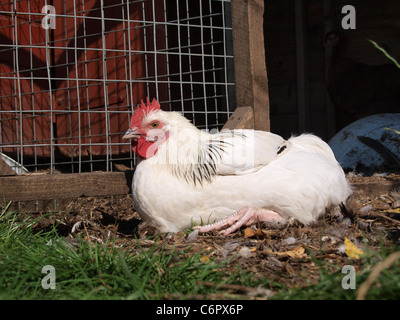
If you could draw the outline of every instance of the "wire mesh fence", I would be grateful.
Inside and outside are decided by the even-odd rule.
[[[128,126],[130,117],[137,103],[146,97],[157,98],[164,110],[180,111],[200,129],[220,129],[235,109],[235,92],[233,60],[231,2],[222,0],[76,0],[70,1],[16,0],[0,3],[0,153],[7,155],[32,172],[43,170],[69,172],[104,170],[112,171],[118,163],[134,167],[135,160],[129,144],[120,139]]]

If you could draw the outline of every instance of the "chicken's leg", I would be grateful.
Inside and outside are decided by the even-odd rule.
[[[241,226],[246,225],[248,226],[255,223],[259,221],[281,221],[285,220],[281,215],[273,211],[265,209],[258,209],[246,207],[239,210],[225,218],[215,223],[202,226],[197,226],[193,228],[200,230],[198,232],[206,232],[214,230],[219,230],[225,227],[230,226],[222,232],[221,231],[222,235],[227,235],[240,228]]]

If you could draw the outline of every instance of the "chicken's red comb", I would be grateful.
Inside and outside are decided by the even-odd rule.
[[[138,105],[134,112],[133,116],[131,118],[130,124],[130,128],[139,127],[143,117],[147,115],[152,111],[155,111],[160,110],[160,106],[159,102],[155,99],[154,98],[150,104],[150,102],[148,98],[146,98],[147,102],[147,107],[144,103],[142,99],[141,101],[141,105]]]

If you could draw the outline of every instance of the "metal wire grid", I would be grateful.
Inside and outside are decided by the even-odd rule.
[[[43,0],[11,1],[0,5],[0,152],[7,154],[31,171],[47,169],[52,173],[56,170],[72,172],[91,171],[101,169],[112,171],[115,164],[122,163],[134,166],[134,157],[129,144],[121,141],[121,135],[127,127],[136,103],[148,96],[157,98],[164,110],[180,111],[201,129],[220,129],[235,107],[231,13],[230,1],[212,0],[149,0],[145,1],[77,0],[54,4],[55,16],[48,15],[49,11],[42,11],[42,7],[51,3]],[[45,17],[44,24],[55,18],[55,29],[43,28],[42,21]]]

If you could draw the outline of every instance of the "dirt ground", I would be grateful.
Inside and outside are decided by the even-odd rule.
[[[361,260],[353,259],[346,254],[344,242],[346,237],[360,249],[370,248],[378,250],[381,245],[400,244],[400,193],[395,190],[372,198],[362,191],[355,192],[347,202],[345,208],[334,208],[312,225],[306,226],[292,220],[285,225],[274,226],[260,224],[252,228],[243,228],[228,236],[221,236],[216,233],[209,233],[202,235],[188,234],[184,232],[171,235],[164,234],[159,237],[163,244],[163,251],[174,245],[176,251],[190,248],[188,254],[202,250],[205,259],[225,260],[230,257],[228,268],[236,268],[238,263],[242,269],[252,271],[255,277],[267,277],[271,280],[290,287],[302,286],[318,280],[320,267],[315,262],[315,258],[323,259],[331,272],[338,272],[332,265],[341,266],[349,263],[357,268],[361,268]],[[57,213],[55,219],[58,224],[58,232],[72,242],[80,235],[87,240],[103,243],[112,238],[115,246],[126,247],[138,247],[136,237],[140,239],[142,247],[149,248],[154,244],[153,236],[158,230],[141,222],[133,207],[131,195],[121,197],[105,198],[79,198],[69,202],[67,211]],[[348,180],[353,183],[378,183],[382,181],[400,181],[400,175],[391,174],[366,177],[348,174]],[[54,216],[48,216],[34,226],[36,230],[50,229],[54,222]]]

